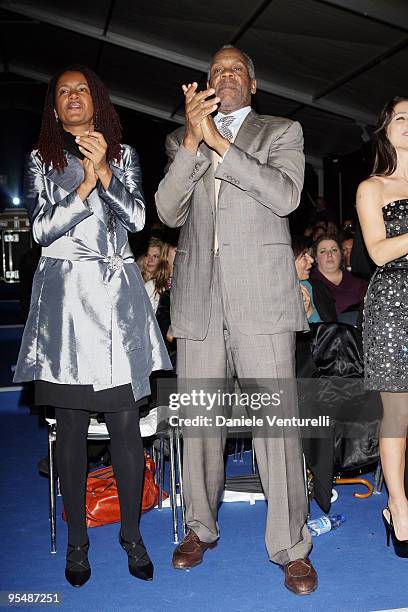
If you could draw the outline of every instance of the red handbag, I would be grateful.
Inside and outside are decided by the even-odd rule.
[[[94,471],[89,474],[87,479],[86,496],[86,521],[87,527],[94,527],[121,521],[117,486],[112,466],[107,466]],[[154,481],[155,465],[153,460],[149,455],[145,454],[145,469],[142,502],[142,512],[149,510],[158,504],[159,496],[159,488]],[[65,509],[62,513],[62,518],[66,520]],[[163,492],[163,499],[167,498],[167,493]]]

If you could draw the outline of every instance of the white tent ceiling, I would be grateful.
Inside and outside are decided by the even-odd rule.
[[[408,94],[407,77],[408,55],[408,0],[242,0],[238,2],[230,0],[105,0],[92,1],[76,0],[38,0],[26,2],[0,0],[2,80],[8,84],[1,105],[12,95],[13,103],[25,108],[32,103],[30,85],[47,80],[53,72],[65,65],[79,61],[94,67],[109,89],[116,104],[156,117],[181,123],[183,119],[181,83],[196,80],[204,82],[208,62],[213,52],[225,43],[232,43],[246,51],[255,61],[259,89],[253,104],[260,113],[284,115],[300,121],[304,129],[306,152],[311,160],[349,152],[359,147],[366,128],[370,130],[383,103],[395,95]]]

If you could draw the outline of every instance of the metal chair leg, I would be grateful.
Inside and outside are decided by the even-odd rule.
[[[181,440],[180,429],[178,426],[176,429],[176,448],[177,468],[179,479],[179,488],[180,502],[182,518],[182,525],[183,537],[186,535],[187,531],[185,508],[184,492],[183,483],[182,465],[181,452]]]
[[[159,471],[158,464],[158,455],[157,450],[153,443],[152,448],[152,458],[156,467],[154,477],[154,482],[157,486],[158,484],[158,469]]]
[[[375,478],[373,494],[381,494],[383,485],[384,479],[381,463],[380,459],[378,459],[377,468],[376,467]]]
[[[175,462],[174,445],[174,432],[172,427],[170,427],[169,434],[169,460],[170,482],[170,500],[172,513],[173,525],[173,530],[174,542],[176,545],[179,541],[178,526],[178,514],[177,507],[176,486]]]
[[[237,462],[238,458],[238,446],[239,440],[237,436],[235,439],[235,447],[234,451],[233,462]]]
[[[252,473],[253,475],[257,474],[257,465],[256,461],[255,448],[253,438],[251,440],[251,453],[252,469]]]
[[[242,463],[244,462],[244,458],[245,442],[244,438],[241,438],[241,442],[240,457],[239,461]]]
[[[159,461],[158,465],[159,471],[158,477],[159,491],[159,495],[158,510],[162,510],[163,495],[164,475],[164,437],[160,435],[159,442]]]
[[[56,437],[56,428],[54,424],[49,428],[48,441],[49,467],[49,493],[50,515],[50,526],[51,548],[51,554],[56,554],[56,504],[55,491],[54,468],[54,444]]]

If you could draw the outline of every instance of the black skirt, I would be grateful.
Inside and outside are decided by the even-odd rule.
[[[147,398],[143,398],[135,402],[131,384],[122,385],[94,392],[93,385],[59,384],[41,380],[35,382],[35,404],[42,406],[51,406],[59,408],[78,409],[99,413],[112,412],[119,412],[133,410],[138,410],[147,404]]]

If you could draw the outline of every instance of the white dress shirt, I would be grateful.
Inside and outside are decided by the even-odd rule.
[[[233,142],[244,120],[251,110],[251,106],[246,106],[226,115],[219,112],[214,119],[217,129],[220,124],[222,118],[226,116],[230,116],[234,117],[234,120],[228,127],[233,136],[231,142]],[[221,158],[214,150],[213,155],[214,172],[216,169],[217,165],[223,161],[228,152],[228,150]],[[215,178],[215,200],[216,210],[217,212],[219,190],[221,182],[219,179]],[[216,218],[216,223],[214,239],[214,253],[217,254],[219,248],[218,239],[217,216]]]
[[[146,282],[145,283],[145,289],[148,295],[153,309],[155,314],[156,314],[160,298],[160,296],[156,291],[156,279],[152,279]]]
[[[244,120],[251,110],[251,106],[246,106],[231,113],[225,114],[218,112],[214,119],[216,125],[218,129],[218,127],[222,118],[228,116],[234,117],[234,120],[228,127],[231,131],[233,135],[233,141]]]

